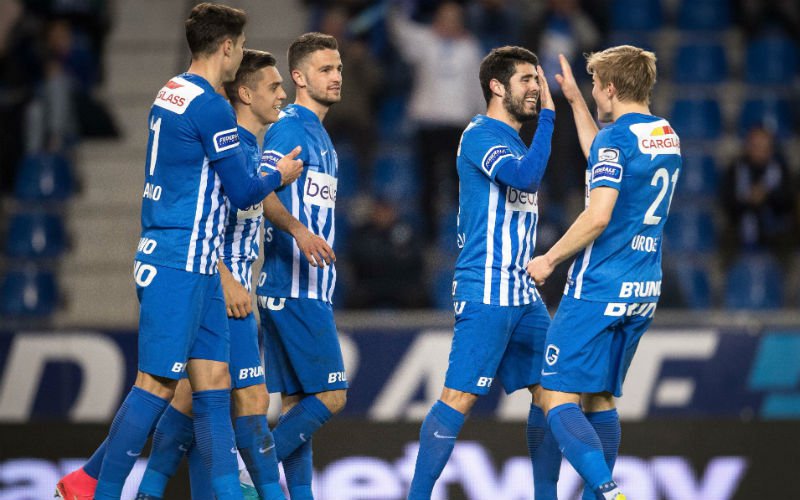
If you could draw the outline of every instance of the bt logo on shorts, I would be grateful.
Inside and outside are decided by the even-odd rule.
[[[249,378],[253,378],[265,375],[264,372],[263,366],[258,366],[256,367],[252,367],[241,369],[239,372],[239,380],[245,380]]]
[[[493,377],[481,377],[478,379],[477,386],[480,387],[491,387],[493,381]]]
[[[186,363],[180,362],[175,362],[171,368],[171,372],[176,373],[183,373],[186,369]]]
[[[548,365],[553,366],[557,362],[560,350],[557,346],[553,344],[549,344],[546,349],[545,356],[545,360]]]
[[[342,382],[346,382],[347,380],[346,375],[344,371],[339,371],[341,372],[330,372],[328,375],[328,383]]]

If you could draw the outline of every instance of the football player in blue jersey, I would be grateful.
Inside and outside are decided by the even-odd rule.
[[[537,192],[549,158],[555,113],[553,101],[537,57],[527,49],[508,46],[492,50],[480,64],[479,80],[487,105],[487,114],[475,116],[463,132],[456,160],[459,182],[458,244],[461,249],[455,267],[453,286],[455,328],[444,390],[421,425],[420,446],[408,498],[412,500],[430,499],[435,483],[445,466],[467,415],[479,397],[488,393],[495,380],[499,379],[507,394],[526,387],[532,395],[527,434],[538,499],[551,498],[540,495],[550,486],[554,493],[561,457],[552,439],[546,440],[544,416],[538,405],[539,377],[544,339],[551,320],[546,308],[524,266],[534,253],[538,215]],[[541,104],[536,133],[529,149],[518,135],[521,125],[537,117],[537,102]]]
[[[656,79],[656,59],[654,53],[631,46],[616,46],[587,56],[587,69],[593,79],[592,95],[596,104],[598,121],[611,124],[598,132],[566,61],[562,56],[562,75],[556,77],[572,106],[581,143],[588,160],[586,175],[586,207],[567,231],[544,255],[535,257],[526,268],[538,285],[544,282],[558,264],[574,256],[564,294],[547,336],[542,374],[542,399],[549,427],[564,455],[586,481],[583,499],[625,499],[611,476],[620,441],[620,425],[613,398],[621,396],[622,383],[639,341],[652,321],[661,287],[661,246],[663,229],[681,167],[679,138],[666,119],[651,115],[648,102]]]
[[[337,188],[338,158],[331,140],[322,123],[330,107],[341,100],[342,66],[336,38],[318,33],[307,33],[297,38],[288,49],[289,70],[296,89],[296,102],[284,109],[278,122],[271,126],[264,138],[264,155],[268,164],[275,164],[300,141],[305,169],[297,183],[277,191],[265,200],[266,225],[264,247],[265,260],[257,287],[258,304],[265,340],[265,363],[268,389],[282,394],[282,415],[273,432],[278,458],[283,464],[291,498],[297,500],[312,498],[312,435],[345,405],[347,384],[344,365],[331,305],[336,279],[333,255],[305,252],[299,242],[309,232],[333,246],[335,230],[334,212]]]
[[[263,205],[258,203],[244,210],[230,206],[221,247],[221,260],[218,264],[227,309],[231,343],[230,369],[234,407],[236,444],[252,478],[258,495],[264,500],[283,499],[273,441],[266,417],[269,400],[263,373],[257,324],[252,311],[251,289],[253,264],[258,258]],[[236,113],[239,136],[246,156],[253,172],[260,171],[261,151],[257,137],[263,133],[267,125],[277,121],[281,105],[286,96],[274,57],[270,53],[246,49],[234,81],[225,83],[225,91]],[[141,500],[159,499],[163,497],[167,481],[175,472],[185,452],[195,453],[191,414],[192,406],[191,388],[186,380],[181,380],[170,405],[159,421],[154,434],[154,444],[137,498]],[[203,468],[190,463],[194,499],[213,498],[213,492],[204,490],[197,485],[207,483]]]
[[[188,71],[169,80],[156,96],[148,120],[150,130],[142,207],[142,233],[133,272],[140,304],[139,358],[136,382],[117,412],[106,440],[84,467],[60,480],[56,492],[64,498],[119,499],[126,478],[152,430],[173,395],[179,379],[189,376],[193,390],[194,430],[196,445],[211,474],[211,486],[218,499],[241,499],[235,442],[230,416],[229,336],[224,299],[217,267],[219,245],[226,212],[222,189],[235,207],[246,207],[258,202],[276,188],[294,179],[302,168],[295,149],[277,169],[262,177],[251,172],[241,148],[232,107],[215,89],[234,78],[243,55],[245,12],[222,5],[203,3],[194,7],[184,26],[192,57]]]

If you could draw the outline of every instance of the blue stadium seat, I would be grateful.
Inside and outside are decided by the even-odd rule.
[[[453,311],[453,301],[452,290],[454,262],[446,259],[446,263],[437,266],[437,269],[433,275],[429,293],[434,307],[439,310]]]
[[[18,213],[11,217],[6,242],[6,247],[5,251],[8,256],[14,258],[49,258],[56,257],[64,251],[66,244],[65,228],[62,220],[58,215],[40,212],[32,213]]]
[[[453,207],[440,215],[438,222],[438,247],[448,255],[455,257],[458,255],[459,251],[457,240],[458,236],[457,225],[458,207]]]
[[[358,194],[361,171],[359,160],[353,146],[346,142],[341,141],[336,147],[336,151],[338,158],[338,171],[337,200],[341,200],[350,198]]]
[[[728,68],[725,49],[721,44],[714,42],[685,43],[678,48],[675,60],[674,79],[676,83],[685,84],[715,84],[724,81],[728,74]]]
[[[742,107],[739,119],[739,131],[741,135],[745,135],[750,129],[756,126],[761,126],[773,132],[778,138],[785,139],[789,137],[793,134],[796,117],[792,115],[793,106],[788,99],[768,98],[752,98],[745,101]]]
[[[613,0],[611,8],[611,26],[613,30],[624,31],[650,31],[660,29],[663,23],[662,6],[660,0]]]
[[[664,242],[669,251],[680,252],[709,252],[716,249],[716,228],[713,216],[710,211],[701,207],[688,206],[684,207],[676,207],[674,203],[664,229]]]
[[[397,95],[392,95],[383,100],[378,111],[378,121],[380,129],[380,136],[385,139],[397,138],[401,133],[407,105],[407,100],[405,96]]]
[[[29,155],[24,158],[16,180],[14,194],[16,198],[26,201],[59,201],[67,199],[73,193],[74,183],[73,172],[69,161],[61,155],[43,154]]]
[[[682,161],[683,163],[678,183],[676,190],[675,199],[684,201],[691,200],[695,200],[699,197],[706,197],[714,199],[718,191],[719,175],[714,157],[710,155],[692,151],[688,148],[684,148]]]
[[[693,309],[706,309],[712,307],[712,292],[710,275],[708,267],[704,262],[708,262],[708,258],[697,258],[689,256],[683,258],[674,256],[672,257],[681,264],[676,265],[673,270],[677,275],[681,292],[688,308]]]
[[[798,47],[792,39],[778,35],[769,35],[749,42],[746,49],[745,70],[745,81],[750,84],[790,85],[793,79],[798,76]]]
[[[740,257],[727,272],[725,295],[725,307],[733,309],[771,309],[780,308],[783,304],[783,273],[777,261],[771,256],[767,254],[753,254]]]
[[[32,267],[24,270],[16,270],[8,272],[0,285],[0,316],[12,318],[39,318],[51,315],[55,310],[57,303],[57,290],[56,279],[52,271],[40,270]]]
[[[722,117],[719,103],[713,99],[679,99],[674,102],[670,122],[682,141],[703,140],[718,139],[722,131]]]
[[[678,15],[678,27],[683,30],[704,31],[715,31],[727,29],[731,26],[731,13],[729,0],[682,0]]]
[[[411,201],[416,206],[416,197],[419,190],[419,184],[417,180],[417,169],[413,154],[410,149],[403,147],[384,147],[376,159],[373,171],[373,180],[374,190],[376,194],[396,202],[401,202],[407,205]]]

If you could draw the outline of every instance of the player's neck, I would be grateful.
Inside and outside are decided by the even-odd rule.
[[[612,115],[613,121],[615,121],[625,114],[634,113],[649,115],[652,114],[647,103],[629,102],[625,102],[615,101],[612,106]]]
[[[237,106],[236,110],[237,124],[257,137],[263,132],[266,127],[253,113],[249,112],[249,109],[239,109]]]
[[[193,59],[187,72],[201,77],[208,81],[213,88],[217,89],[222,87],[222,71],[215,62],[214,60],[204,58],[202,59]]]
[[[305,93],[298,89],[295,101],[295,104],[305,107],[315,113],[322,123],[330,107],[317,101],[318,100],[313,99]]]
[[[513,128],[518,132],[521,129],[522,123],[514,118],[505,108],[502,103],[492,99],[487,109],[486,116],[502,122]]]

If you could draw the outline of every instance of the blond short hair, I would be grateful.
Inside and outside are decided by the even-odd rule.
[[[587,71],[596,76],[603,87],[612,82],[617,91],[617,96],[620,101],[627,102],[649,103],[652,90],[656,82],[656,57],[654,53],[640,48],[628,45],[623,45],[610,48],[587,55]]]

